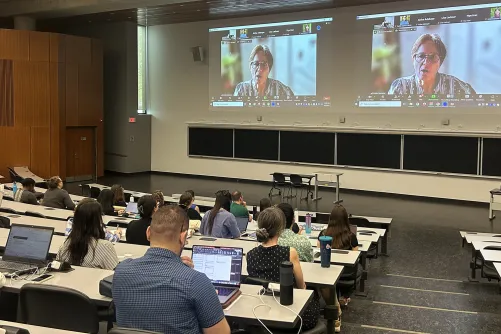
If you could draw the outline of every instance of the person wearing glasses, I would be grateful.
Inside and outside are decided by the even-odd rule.
[[[249,58],[249,67],[251,74],[251,80],[239,83],[236,87],[234,92],[234,96],[265,97],[279,96],[282,97],[290,97],[294,95],[292,89],[278,80],[269,78],[270,72],[273,67],[273,63],[274,61],[272,53],[267,45],[256,45],[252,51]]]
[[[415,42],[411,51],[414,70],[414,74],[410,76],[398,78],[391,85],[388,94],[402,95],[413,94],[437,94],[459,96],[473,94],[477,94],[471,85],[451,75],[440,73],[439,70],[445,59],[447,54],[446,46],[437,34],[422,34]]]

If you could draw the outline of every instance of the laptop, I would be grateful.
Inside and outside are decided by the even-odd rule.
[[[9,277],[14,274],[19,275],[47,266],[47,261],[49,250],[55,228],[43,226],[37,226],[17,224],[12,224],[9,234],[2,260],[0,260],[0,272]]]
[[[138,211],[138,207],[137,202],[129,202],[127,205],[126,210],[124,211],[136,214],[140,213]]]
[[[240,283],[242,270],[243,252],[243,248],[194,245],[192,249],[192,258],[194,265],[194,269],[205,274],[211,281],[216,290],[220,302],[224,309],[240,294]]]
[[[247,217],[236,217],[237,224],[241,234],[243,234],[247,229],[249,221],[249,218]]]

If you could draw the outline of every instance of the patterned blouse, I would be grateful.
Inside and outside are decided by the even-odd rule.
[[[291,229],[287,229],[283,231],[278,240],[278,244],[282,246],[288,246],[296,249],[299,256],[300,261],[307,262],[313,262],[313,250],[310,242],[308,237],[301,235],[295,234]]]
[[[476,94],[475,90],[473,89],[471,85],[451,75],[441,73],[437,73],[436,78],[436,83],[432,93],[436,94],[460,96],[472,94]],[[393,81],[387,94],[405,95],[408,94],[424,94],[423,88],[422,88],[416,75],[413,75],[399,78]]]
[[[264,95],[268,97],[278,96],[283,97],[288,97],[295,96],[291,88],[277,80],[268,78],[267,82],[267,86],[265,90]],[[255,85],[252,80],[242,82],[237,85],[234,92],[234,96],[243,96],[254,97],[259,96],[258,92]]]

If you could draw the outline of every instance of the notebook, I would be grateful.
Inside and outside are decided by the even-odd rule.
[[[243,252],[243,248],[194,245],[192,249],[192,258],[194,265],[194,269],[205,274],[211,281],[216,290],[219,300],[223,307],[236,298],[240,293],[240,283],[242,270]]]

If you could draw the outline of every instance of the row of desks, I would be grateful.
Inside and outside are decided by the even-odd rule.
[[[476,280],[476,265],[475,258],[477,257],[477,253],[479,253],[485,261],[493,262],[496,269],[499,275],[501,276],[501,234],[492,233],[460,231],[460,235],[462,239],[463,247],[465,243],[467,244],[471,244],[472,248],[472,255],[473,263],[471,266],[471,280]],[[491,246],[500,248],[500,250],[490,250],[485,248]]]

